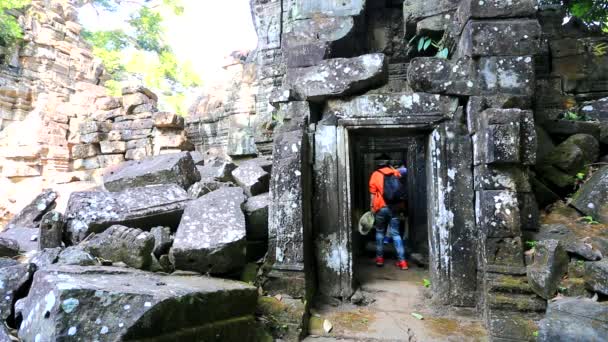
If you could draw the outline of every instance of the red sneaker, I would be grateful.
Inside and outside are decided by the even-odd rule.
[[[408,270],[409,268],[407,263],[408,262],[404,260],[402,261],[398,261],[396,264],[396,266],[400,268],[402,270]]]
[[[376,264],[379,268],[380,267],[384,266],[384,258],[382,257],[376,257]]]

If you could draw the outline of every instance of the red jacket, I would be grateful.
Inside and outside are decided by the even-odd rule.
[[[402,177],[398,170],[387,166],[388,167],[383,167],[373,172],[370,178],[369,185],[369,190],[370,194],[374,195],[372,206],[372,211],[375,213],[379,211],[382,208],[386,206],[386,202],[385,202],[383,197],[384,193],[384,175],[393,175],[399,178]]]

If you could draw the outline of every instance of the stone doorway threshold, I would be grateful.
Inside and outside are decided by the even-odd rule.
[[[334,328],[327,334],[321,329],[311,328],[311,335],[304,340],[310,342],[339,341],[409,341],[413,342],[442,341],[488,341],[487,333],[482,320],[474,309],[433,308],[424,294],[423,279],[429,278],[427,269],[412,265],[408,271],[400,271],[393,265],[394,261],[389,259],[383,268],[376,267],[371,259],[364,259],[358,266],[362,296],[375,301],[365,306],[359,306],[349,303],[344,303],[337,306],[321,305],[312,313],[330,322]],[[413,317],[411,313],[417,313],[423,316],[422,320]]]

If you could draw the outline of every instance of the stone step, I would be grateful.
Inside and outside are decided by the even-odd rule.
[[[535,295],[521,294],[493,293],[489,293],[486,297],[486,304],[489,308],[494,309],[529,312],[544,312],[546,308],[547,304],[545,300]]]
[[[534,294],[526,276],[520,276],[488,273],[486,276],[486,287],[489,292],[502,293],[511,293],[530,294]]]

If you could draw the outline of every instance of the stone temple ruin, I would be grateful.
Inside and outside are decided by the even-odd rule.
[[[608,38],[588,31],[574,19],[564,26],[562,6],[539,0],[395,0],[375,1],[251,0],[252,14],[259,40],[256,51],[238,55],[225,68],[233,78],[197,100],[187,118],[156,110],[157,96],[144,87],[126,87],[121,98],[110,97],[97,83],[104,77],[101,69],[94,78],[71,78],[52,119],[36,101],[58,92],[37,85],[26,61],[40,55],[19,50],[8,78],[0,74],[2,176],[14,187],[40,178],[45,188],[58,184],[90,184],[85,191],[46,190],[11,219],[0,236],[2,256],[12,257],[25,251],[30,258],[25,264],[7,258],[0,270],[11,303],[0,305],[2,317],[23,341],[130,339],[238,340],[246,330],[250,341],[270,338],[259,322],[276,338],[293,341],[315,332],[314,303],[354,301],[361,296],[368,239],[357,232],[357,220],[369,207],[367,181],[379,154],[406,161],[409,169],[408,250],[430,273],[429,305],[447,308],[468,308],[481,318],[491,341],[568,340],[603,340],[608,338],[608,263],[601,258],[608,253],[608,169],[605,165],[608,139],[608,55],[600,51]],[[62,140],[18,140],[20,129],[42,117],[42,122],[56,121]],[[574,192],[571,201],[559,210],[598,224],[566,223],[540,210]],[[52,25],[54,32],[76,33],[65,4]],[[48,167],[52,152],[60,147],[64,153],[62,169]],[[34,40],[26,45],[39,52],[45,43]],[[254,286],[220,278],[249,280]],[[68,200],[55,209],[57,197]],[[436,57],[444,48],[448,58]]]

